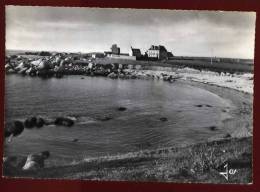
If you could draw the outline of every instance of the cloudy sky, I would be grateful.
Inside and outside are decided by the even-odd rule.
[[[242,58],[254,58],[255,20],[256,16],[254,12],[225,12],[203,11],[154,10],[132,9],[112,9],[90,8],[39,7],[6,6],[6,48],[20,50],[39,50],[81,52],[100,51],[108,51],[113,43],[117,43],[120,47],[122,52],[129,52],[131,46],[141,49],[142,52],[146,51],[152,44],[157,45],[162,44],[175,55],[184,56],[208,56]]]

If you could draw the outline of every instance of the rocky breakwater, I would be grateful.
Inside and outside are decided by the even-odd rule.
[[[159,79],[170,82],[174,82],[178,77],[165,73],[157,74],[159,73],[154,74],[146,73],[140,70],[140,66],[133,66],[128,64],[114,63],[108,63],[104,64],[98,63],[95,59],[86,57],[76,57],[72,55],[68,54],[56,54],[49,56],[45,56],[33,58],[29,58],[24,56],[18,56],[14,55],[12,56],[6,57],[6,63],[5,68],[6,74],[15,73],[24,75],[44,77],[46,78],[53,77],[60,78],[64,75],[80,75],[97,76],[101,76],[108,77],[114,79]]]
[[[51,77],[55,77],[59,78],[66,74],[84,74],[87,70],[86,66],[84,65],[88,64],[84,58],[83,58],[80,63],[79,60],[74,60],[76,59],[72,56],[64,54],[53,54],[55,55],[48,56],[44,56],[32,58],[24,56],[15,56],[17,55],[7,56],[6,59],[5,70],[6,74],[8,74],[15,73],[24,75],[44,77],[46,78]]]

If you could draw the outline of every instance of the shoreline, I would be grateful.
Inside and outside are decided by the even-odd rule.
[[[142,161],[151,163],[155,158],[148,160],[146,155],[160,153],[156,158],[156,161],[164,161],[164,159],[173,159],[178,157],[168,156],[169,150],[173,151],[187,149],[185,150],[196,148],[196,146],[213,145],[211,144],[220,142],[222,146],[228,147],[228,143],[232,142],[233,143],[252,143],[252,133],[253,121],[250,112],[252,112],[253,98],[252,90],[249,89],[243,90],[240,85],[236,87],[232,85],[225,87],[221,86],[221,83],[215,82],[215,84],[204,79],[194,79],[190,73],[186,74],[180,71],[174,72],[160,71],[140,70],[136,73],[144,73],[144,79],[154,78],[153,75],[157,75],[162,73],[168,76],[170,75],[179,76],[177,81],[182,81],[192,86],[196,86],[211,92],[221,97],[226,100],[230,100],[234,107],[227,112],[234,118],[223,121],[223,127],[227,127],[230,137],[225,139],[223,135],[215,138],[209,138],[209,142],[195,144],[183,147],[168,147],[163,149],[159,149],[147,151],[141,151],[135,152],[112,156],[94,158],[92,159],[86,159],[73,165],[63,166],[61,167],[45,168],[38,173],[30,171],[25,171],[21,172],[16,170],[15,173],[7,174],[8,170],[4,170],[6,176],[30,177],[32,176],[38,178],[68,178],[77,179],[79,178],[99,180],[125,180],[118,177],[109,175],[116,171],[115,169],[106,172],[106,174],[99,178],[96,174],[100,172],[99,166],[103,167],[103,164],[109,164],[114,161],[118,161],[119,168],[122,162],[133,161],[132,169],[138,172],[137,168]],[[97,164],[95,169],[89,172],[91,174],[81,172],[77,167],[87,167],[94,162]],[[252,154],[252,148],[250,144],[249,146],[242,146],[247,149],[242,152],[240,150],[240,153],[248,152]],[[66,169],[77,171],[73,173],[71,177],[66,175]],[[154,161],[153,164],[155,169],[166,166],[165,163],[159,165],[154,165]],[[193,174],[192,167],[188,171],[188,177]],[[130,170],[127,169],[125,172],[120,173],[121,177]],[[242,183],[246,179],[241,174],[241,179]],[[240,129],[234,131],[233,127],[240,127]],[[251,173],[252,169],[247,167],[247,171]],[[146,180],[146,179],[139,178],[139,180],[150,181],[151,179]],[[234,77],[228,74],[228,79],[233,78]],[[158,176],[154,176],[154,180],[158,180]],[[176,178],[170,181],[179,181]],[[216,144],[215,148],[219,148],[218,144]],[[164,80],[162,76],[158,79]],[[139,163],[135,164],[135,159]],[[109,169],[104,166],[104,170]],[[146,168],[143,174],[147,171],[149,172]],[[56,175],[55,171],[60,173]],[[131,181],[131,178],[126,179]],[[222,78],[223,74],[219,76]],[[135,169],[134,166],[138,166]]]
[[[3,168],[4,178],[14,177],[19,178],[42,179],[63,179],[70,180],[81,179],[97,181],[128,181],[161,182],[172,182],[187,183],[191,182],[204,183],[242,183],[247,184],[252,182],[252,137],[243,137],[241,138],[236,138],[224,139],[208,142],[199,143],[182,147],[173,147],[161,148],[154,150],[146,150],[111,156],[105,156],[97,158],[88,158],[74,164],[45,168],[41,170],[29,170],[25,171]],[[228,163],[233,168],[238,169],[238,174],[230,178],[230,180],[226,180],[218,173],[224,170],[224,166]]]

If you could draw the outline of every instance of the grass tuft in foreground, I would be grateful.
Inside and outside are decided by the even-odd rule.
[[[7,176],[26,177],[41,178],[57,178],[78,179],[101,180],[116,180],[139,181],[181,182],[219,183],[248,183],[252,182],[252,137],[248,137],[246,138],[238,138],[226,139],[177,148],[172,147],[149,151],[142,151],[113,156],[109,156],[92,159],[86,159],[75,164],[59,167],[46,168],[38,171],[21,171],[4,167],[4,175]],[[224,166],[227,162],[230,169],[235,169],[238,171],[233,175],[229,175],[229,180],[227,180],[221,175],[218,173],[225,171]]]

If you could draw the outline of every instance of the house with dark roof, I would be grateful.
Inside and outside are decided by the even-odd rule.
[[[134,48],[131,46],[132,55],[131,53],[131,55],[136,57],[136,59],[138,59],[142,57],[142,55],[140,49]]]
[[[166,48],[164,46],[160,45],[157,46],[153,45],[148,49],[147,53],[148,57],[148,58],[152,59],[161,60],[169,58],[167,57],[167,53],[168,53]]]
[[[175,56],[171,53],[173,52],[167,52],[167,57],[170,58]]]
[[[105,51],[104,53],[106,57],[111,58],[123,59],[136,60],[136,56],[130,56],[129,53],[121,53],[120,51],[120,47],[117,46],[117,44],[113,44],[111,48],[110,47],[111,51]]]
[[[113,44],[111,48],[112,54],[119,55],[120,55],[120,48],[116,45],[118,44]]]

